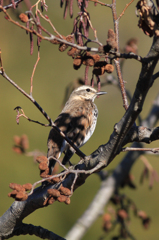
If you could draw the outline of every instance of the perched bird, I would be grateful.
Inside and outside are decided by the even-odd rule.
[[[89,86],[84,85],[84,86],[79,87],[72,92],[62,111],[55,121],[55,125],[62,131],[63,131],[70,140],[79,148],[85,144],[89,139],[92,135],[95,129],[98,115],[98,111],[97,107],[94,102],[95,98],[100,95],[106,94],[106,92],[98,92],[93,88]],[[73,148],[68,144],[53,127],[50,131],[48,138],[48,150],[47,157],[53,156],[58,159],[63,151],[65,155],[62,162],[65,165],[70,159],[75,152]],[[56,162],[55,160],[51,159],[49,164],[50,174],[51,174],[53,169]]]

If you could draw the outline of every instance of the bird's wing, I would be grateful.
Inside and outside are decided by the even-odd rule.
[[[85,139],[86,135],[90,129],[90,128],[92,124],[92,112],[89,111],[89,107],[93,107],[92,106],[88,106],[86,107],[83,102],[83,104],[77,102],[74,106],[71,107],[71,111],[69,111],[69,117],[67,118],[66,118],[68,123],[67,128],[67,135],[79,148],[85,141]],[[68,113],[68,112],[65,112],[65,114]]]
[[[91,136],[93,132],[94,131],[90,131],[92,124],[92,118],[91,114],[93,114],[83,105],[78,106],[78,104],[75,104],[77,105],[73,107],[72,111],[69,111],[69,117],[67,118],[66,118],[68,123],[67,128],[67,136],[77,147],[81,147]],[[63,159],[63,162],[61,162],[65,165],[70,159],[74,153],[74,149],[71,147],[67,145],[66,153]],[[62,114],[66,114],[66,111],[65,113]]]

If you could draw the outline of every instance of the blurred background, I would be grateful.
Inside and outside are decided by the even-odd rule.
[[[0,159],[1,163],[0,174],[0,186],[1,192],[0,203],[0,215],[2,215],[10,206],[14,201],[6,195],[10,192],[9,183],[13,182],[23,184],[28,182],[33,183],[40,179],[38,165],[33,159],[33,157],[29,157],[15,153],[12,149],[14,143],[12,138],[16,135],[20,136],[26,134],[29,140],[29,152],[37,149],[45,153],[47,152],[47,140],[49,129],[21,118],[18,126],[16,122],[16,112],[12,110],[17,106],[21,106],[25,112],[26,115],[32,119],[47,123],[45,119],[32,103],[0,75],[0,107],[1,111],[0,124]],[[58,45],[53,45],[46,41],[41,41],[40,58],[34,77],[33,84],[33,96],[35,99],[54,121],[61,110],[65,92],[67,86],[78,78],[84,76],[84,65],[77,71],[73,69],[73,62],[72,58],[67,56],[67,52],[58,52]],[[2,11],[0,14],[0,47],[2,52],[3,66],[8,76],[29,94],[30,87],[30,79],[37,56],[36,38],[34,36],[34,52],[32,56],[30,54],[30,46],[29,37],[25,31],[14,25],[5,19]],[[67,205],[57,202],[46,208],[40,209],[26,218],[23,222],[39,225],[52,231],[61,236],[65,235],[75,222],[83,213],[87,208],[97,192],[100,185],[99,177],[94,174],[88,178],[85,184],[77,190],[71,198],[71,204]],[[158,204],[159,194],[159,183],[154,184],[153,189],[149,190],[149,180],[145,181],[143,185],[139,183],[141,172],[144,167],[142,162],[139,159],[133,167],[132,172],[137,189],[133,190],[127,187],[123,189],[123,193],[127,194],[136,204],[139,209],[144,210],[151,219],[150,227],[146,230],[142,227],[140,219],[135,218],[132,213],[129,228],[136,238],[145,240],[154,239],[158,239],[158,232],[159,208]],[[107,85],[101,89],[109,93],[95,101],[99,111],[98,123],[95,132],[92,137],[88,142],[81,150],[87,155],[93,152],[98,146],[107,142],[111,133],[112,133],[114,124],[118,122],[124,113],[123,105],[120,92],[115,86]],[[124,14],[120,21],[119,28],[120,32],[119,36],[120,46],[121,50],[130,38],[135,37],[138,39],[138,54],[144,57],[148,53],[153,39],[148,37],[137,27],[138,19],[135,14],[135,6],[138,1],[134,1]],[[98,37],[100,42],[106,43],[108,29],[113,28],[111,9],[98,5],[94,8],[94,3],[90,2],[87,10],[90,14],[92,23],[97,32]],[[68,16],[64,21],[63,16],[64,8],[60,8],[60,1],[46,1],[49,7],[47,14],[59,33],[66,36],[72,32],[73,26],[73,20],[79,11],[74,0],[73,8],[74,14],[73,19]],[[126,82],[126,88],[133,94],[137,82],[141,67],[140,63],[134,60],[128,60],[124,63],[123,72],[123,77]],[[141,116],[142,118],[146,117],[158,92],[159,87],[159,83],[157,79],[147,96]],[[102,214],[91,227],[83,239],[98,239],[102,234]],[[28,9],[23,1],[16,10],[9,9],[8,12],[17,22],[20,13]],[[147,158],[159,174],[159,167],[158,156],[152,156],[148,155]],[[123,157],[124,153],[116,157],[107,169],[114,169]],[[127,0],[117,1],[117,11],[119,15],[128,2]],[[19,236],[12,239],[38,239],[34,236]],[[52,32],[49,24],[42,22],[45,28]],[[156,142],[146,147],[158,147],[158,140]],[[80,159],[75,155],[71,162],[76,162]],[[93,34],[90,30],[90,38],[93,38]],[[114,233],[108,235],[107,240],[113,235]],[[91,79],[91,71],[89,71],[89,79]],[[29,1],[33,4],[37,1]],[[104,74],[101,79],[107,77]],[[106,3],[111,3],[111,1],[106,1]],[[116,76],[115,71],[112,75]]]

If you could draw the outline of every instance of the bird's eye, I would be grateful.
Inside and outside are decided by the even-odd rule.
[[[85,90],[88,92],[90,92],[90,89],[88,88]]]

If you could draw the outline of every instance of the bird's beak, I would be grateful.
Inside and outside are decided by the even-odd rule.
[[[99,92],[97,92],[96,95],[98,96],[99,95],[103,95],[107,93],[108,92],[101,91]]]

